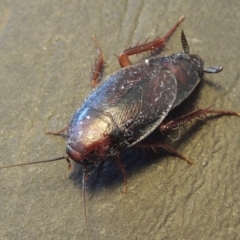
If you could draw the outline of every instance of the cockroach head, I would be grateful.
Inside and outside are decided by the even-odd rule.
[[[78,151],[75,151],[68,143],[66,150],[67,155],[74,161],[79,164],[86,165],[93,165],[93,162],[85,159],[84,158]]]
[[[82,157],[80,153],[76,151],[68,144],[66,150],[67,155],[73,160],[76,162],[80,162],[79,163],[82,161]]]

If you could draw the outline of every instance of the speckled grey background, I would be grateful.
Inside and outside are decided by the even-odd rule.
[[[90,67],[96,54],[90,36],[95,33],[102,48],[106,62],[105,75],[109,74],[119,68],[115,55],[130,44],[166,33],[181,15],[186,15],[187,19],[180,28],[184,28],[189,42],[191,52],[201,55],[208,66],[224,66],[224,71],[216,75],[207,75],[193,102],[189,103],[189,110],[199,107],[208,107],[240,111],[240,81],[239,77],[240,67],[240,6],[237,1],[153,1],[114,1],[106,0],[100,1],[34,1],[17,0],[19,1],[1,1],[0,6],[0,149],[1,166],[29,161],[47,159],[65,154],[65,141],[60,137],[46,136],[44,132],[50,129],[58,129],[67,124],[73,113],[91,90],[89,79]],[[128,166],[129,194],[121,194],[122,185],[121,178],[117,173],[106,168],[100,172],[99,180],[93,180],[87,196],[91,239],[240,239],[240,205],[239,201],[240,155],[239,149],[240,141],[240,119],[233,117],[212,119],[212,120],[193,129],[182,130],[180,140],[173,143],[183,153],[193,159],[195,164],[191,167],[173,156],[165,155],[153,155],[142,157],[141,153],[126,153],[125,158],[126,163],[135,157],[135,164]],[[85,227],[81,187],[78,182],[68,178],[66,171],[67,166],[64,161],[60,162],[1,170],[0,175],[0,239],[85,239]],[[180,52],[179,30],[174,36],[170,45],[174,52]],[[154,158],[148,163],[144,162],[143,158]]]

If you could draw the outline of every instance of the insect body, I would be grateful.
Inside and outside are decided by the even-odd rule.
[[[197,55],[189,54],[189,47],[183,31],[181,37],[183,52],[164,57],[156,56],[145,60],[145,62],[133,65],[130,60],[129,56],[147,51],[151,51],[158,50],[164,47],[167,42],[185,17],[183,15],[163,38],[158,38],[153,41],[124,50],[118,57],[119,63],[122,68],[111,75],[104,81],[100,83],[100,72],[104,63],[102,53],[95,39],[93,38],[94,43],[97,49],[98,56],[92,76],[92,86],[96,88],[86,99],[82,106],[75,112],[69,125],[58,132],[48,132],[46,133],[57,135],[67,130],[68,131],[66,156],[47,161],[53,161],[65,158],[69,162],[69,158],[78,163],[83,165],[86,173],[87,170],[86,165],[90,165],[94,166],[110,157],[115,156],[119,167],[123,173],[126,186],[126,178],[124,169],[119,158],[119,154],[122,150],[133,146],[142,147],[161,147],[183,159],[191,163],[191,161],[170,146],[163,142],[149,143],[143,140],[158,127],[161,132],[170,130],[180,126],[186,122],[198,117],[203,114],[205,115],[209,114],[232,115],[240,116],[238,112],[220,110],[200,109],[183,116],[167,121],[165,119],[169,112],[177,106],[188,97],[199,83],[204,73],[217,73],[221,71],[223,67],[204,67],[204,61]],[[46,162],[44,161],[8,166],[9,167]]]
[[[184,52],[165,57],[153,57],[140,64],[126,66],[109,76],[104,82],[99,84],[96,88],[87,98],[81,107],[74,114],[68,129],[67,152],[68,156],[76,162],[85,165],[93,165],[110,157],[119,154],[122,149],[135,145],[143,147],[150,147],[150,145],[145,145],[139,142],[144,139],[159,126],[162,131],[171,129],[202,114],[213,113],[230,114],[230,112],[223,111],[219,112],[208,110],[196,111],[189,116],[171,121],[171,126],[162,123],[168,113],[186,99],[195,88],[199,82],[204,72],[211,73],[221,72],[222,68],[204,68],[204,62],[199,56],[190,54],[186,38],[183,32],[181,38]],[[163,143],[158,143],[158,147],[163,147],[176,154],[185,160],[190,161],[175,150]]]
[[[170,110],[176,97],[176,91],[177,85],[176,80],[170,71],[161,69],[158,65],[151,65],[144,63],[125,68],[113,74],[88,97],[83,105],[74,115],[70,124],[68,132],[68,142],[67,153],[71,158],[80,163],[83,159],[89,163],[101,160],[113,155],[125,148],[133,145],[141,140],[156,128],[161,122]]]

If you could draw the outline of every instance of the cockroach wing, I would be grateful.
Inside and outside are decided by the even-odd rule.
[[[178,53],[180,54],[175,54],[171,56],[158,58],[160,57],[154,57],[150,59],[149,60],[149,64],[152,65],[158,65],[170,70],[172,72],[173,72],[177,81],[177,95],[172,108],[173,109],[184,101],[193,91],[199,83],[201,80],[203,73],[203,66],[204,62],[203,61],[199,56],[195,55],[190,55],[183,53]]]
[[[114,130],[112,134],[117,140],[124,141],[126,146],[131,146],[140,141],[152,132],[163,120],[171,109],[177,93],[177,84],[175,76],[170,71],[162,69],[161,66],[142,64],[127,67],[118,71],[113,74],[94,91],[85,102],[86,105],[91,108],[102,112],[111,118],[115,126]]]
[[[171,109],[177,93],[177,84],[175,76],[170,71],[161,69],[159,66],[147,66],[141,67],[139,79],[142,79],[136,84],[119,100],[118,105],[111,109],[111,114],[117,126],[121,129],[124,140],[131,146],[145,138],[148,135],[157,128],[167,115]]]

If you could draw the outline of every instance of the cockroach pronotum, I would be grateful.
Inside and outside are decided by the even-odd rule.
[[[204,67],[204,61],[197,55],[189,53],[189,47],[184,32],[181,33],[181,41],[184,52],[163,57],[158,55],[153,56],[138,64],[134,64],[130,61],[129,56],[149,51],[153,51],[162,49],[185,17],[183,15],[163,38],[158,38],[140,45],[123,50],[118,58],[121,69],[107,77],[105,81],[100,81],[100,74],[104,62],[101,50],[93,36],[93,41],[96,47],[98,55],[92,74],[91,82],[94,89],[84,102],[80,108],[74,113],[69,125],[61,130],[56,132],[47,132],[50,134],[59,135],[67,130],[67,156],[53,159],[46,161],[57,161],[55,160],[66,159],[70,165],[70,159],[83,166],[83,196],[86,225],[87,226],[85,191],[85,182],[93,167],[98,165],[101,162],[114,157],[123,175],[124,185],[125,192],[127,183],[125,170],[121,162],[120,155],[122,150],[134,146],[144,148],[162,148],[188,162],[193,163],[189,159],[167,144],[163,142],[147,142],[145,139],[149,134],[158,129],[162,132],[166,132],[182,125],[187,122],[203,115],[215,114],[220,115],[231,115],[240,116],[240,113],[230,111],[206,109],[199,109],[188,114],[170,120],[166,120],[168,113],[185,100],[193,91],[199,83],[202,78],[204,73],[217,73],[222,71],[223,67]],[[38,162],[19,164],[13,166],[19,166],[45,162],[44,160]],[[1,168],[14,167],[12,166],[1,167]]]

